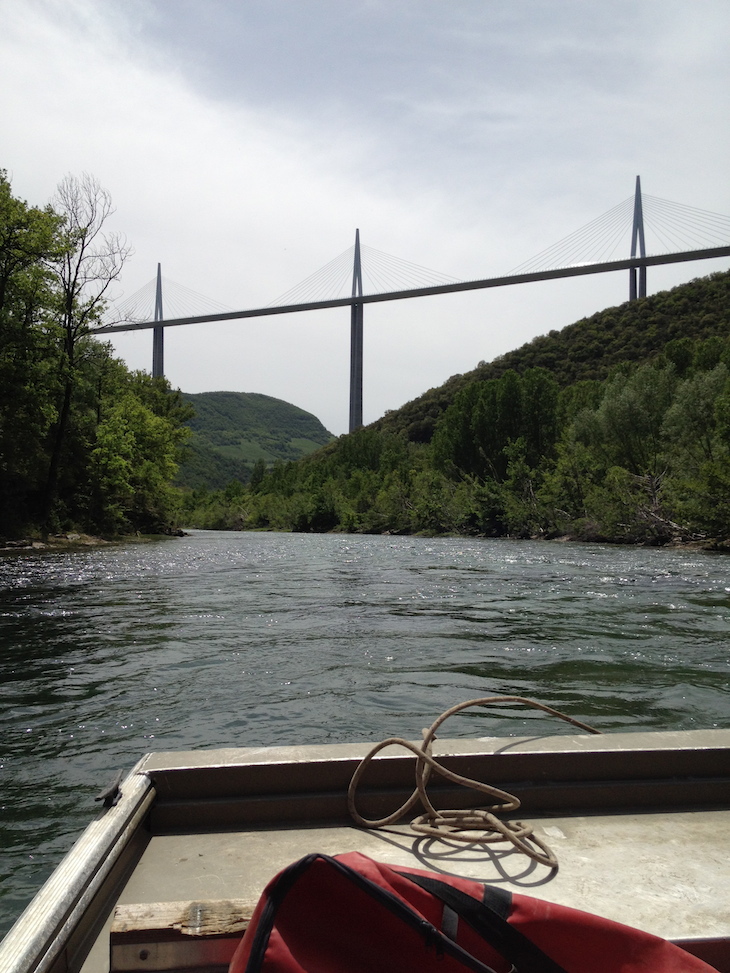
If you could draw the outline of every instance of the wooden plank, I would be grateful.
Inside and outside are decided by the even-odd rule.
[[[240,938],[248,925],[253,909],[251,903],[242,899],[187,901],[125,904],[116,906],[111,932],[112,942],[128,939],[140,933],[151,935],[164,933],[203,937],[221,935],[235,935]]]
[[[248,925],[254,907],[244,899],[183,901],[118,905],[115,911],[110,936],[110,973],[127,973],[173,971],[200,973],[226,969],[240,940]]]

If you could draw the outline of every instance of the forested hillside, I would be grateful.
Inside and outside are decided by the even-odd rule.
[[[164,380],[132,372],[112,356],[110,346],[94,339],[90,333],[103,311],[109,287],[117,279],[129,250],[123,239],[106,231],[105,222],[111,211],[111,199],[92,177],[63,179],[53,205],[38,209],[13,196],[6,174],[0,171],[0,538],[8,540],[32,532],[45,534],[73,530],[109,533],[166,531],[176,520],[179,496],[172,483],[190,409]]]
[[[274,397],[256,393],[222,392],[207,392],[195,394],[183,393],[183,399],[194,409],[194,414],[187,424],[192,432],[176,480],[177,485],[189,488],[221,488],[233,480],[248,481],[255,469],[260,472],[277,460],[291,461],[301,458],[331,441],[333,437],[316,417],[295,406]]]
[[[443,385],[427,392],[376,422],[374,427],[393,432],[405,432],[409,439],[419,442],[429,442],[439,417],[459,390],[472,382],[499,377],[511,368],[520,373],[529,368],[539,367],[549,370],[560,386],[564,387],[581,380],[604,380],[615,366],[627,362],[640,362],[652,359],[668,342],[684,339],[701,339],[730,334],[730,274],[721,273],[696,280],[668,291],[602,311],[557,331],[538,336],[530,342],[488,363],[482,361],[473,371],[454,376]]]
[[[188,521],[203,526],[319,531],[466,533],[491,536],[558,536],[659,544],[677,540],[717,541],[730,537],[730,273],[721,273],[602,313],[545,336],[466,375],[458,376],[371,426],[342,438],[299,463],[279,464],[245,488],[232,483],[223,493],[190,498]]]

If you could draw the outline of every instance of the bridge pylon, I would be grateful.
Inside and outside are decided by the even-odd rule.
[[[152,374],[153,378],[164,377],[164,327],[160,326],[153,329],[153,343]],[[158,262],[157,272],[156,291],[154,313],[154,321],[156,322],[164,320],[162,297],[161,264]]]
[[[636,179],[631,249],[631,258],[637,257],[637,241],[639,248],[639,256],[646,257],[640,176],[637,175]],[[644,265],[638,268],[632,267],[629,271],[629,300],[646,297],[646,266]],[[638,275],[638,288],[637,285],[637,273]]]
[[[349,432],[352,432],[363,425],[363,303],[359,301],[354,301],[351,305],[351,344]],[[359,229],[356,229],[352,285],[352,298],[363,296]]]

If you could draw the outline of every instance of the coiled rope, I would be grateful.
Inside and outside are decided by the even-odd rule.
[[[380,828],[396,823],[420,801],[426,812],[410,821],[411,828],[418,833],[441,839],[473,844],[490,844],[506,840],[530,858],[551,868],[557,868],[557,858],[548,845],[535,835],[532,829],[523,823],[503,821],[495,815],[517,811],[521,803],[517,797],[492,785],[470,779],[447,769],[431,755],[436,732],[448,718],[467,708],[507,703],[517,703],[540,710],[567,722],[589,733],[600,735],[600,731],[542,703],[518,696],[496,696],[475,699],[455,705],[443,712],[429,728],[423,730],[423,742],[418,746],[401,737],[391,737],[375,745],[359,764],[350,782],[347,798],[349,812],[356,824],[366,828]],[[415,788],[408,800],[391,814],[379,819],[367,819],[358,812],[355,801],[358,786],[370,763],[380,751],[391,745],[399,745],[416,755]],[[439,811],[430,802],[426,789],[432,771],[452,782],[480,792],[495,801],[490,807]]]

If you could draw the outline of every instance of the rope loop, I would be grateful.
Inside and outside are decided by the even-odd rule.
[[[438,730],[448,718],[467,708],[507,703],[516,703],[538,709],[563,720],[589,733],[598,734],[602,732],[539,702],[518,696],[495,696],[470,700],[453,706],[440,715],[429,728],[423,730],[423,741],[419,746],[401,737],[390,737],[375,745],[363,759],[353,774],[348,790],[347,799],[349,813],[357,825],[366,828],[386,827],[399,821],[420,802],[425,811],[409,823],[415,832],[439,839],[474,844],[488,844],[507,841],[530,858],[550,868],[557,868],[558,862],[552,850],[524,823],[504,821],[496,816],[517,810],[521,804],[517,797],[492,785],[465,777],[448,769],[432,756],[432,747]],[[414,792],[397,810],[380,819],[366,819],[358,812],[355,800],[358,786],[371,762],[380,751],[392,745],[403,747],[416,756]],[[432,772],[451,782],[477,791],[493,802],[488,807],[451,810],[437,810],[430,801],[426,788]]]

